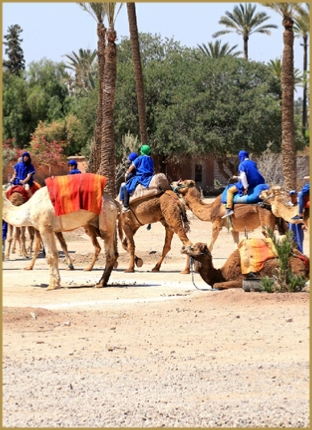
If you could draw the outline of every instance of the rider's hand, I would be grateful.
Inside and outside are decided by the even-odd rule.
[[[247,195],[248,191],[248,188],[245,188],[244,191],[244,195]]]

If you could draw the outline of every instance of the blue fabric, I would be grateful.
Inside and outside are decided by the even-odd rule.
[[[264,184],[265,180],[258,170],[255,162],[251,160],[247,159],[245,160],[239,164],[238,168],[239,172],[245,172],[247,179],[249,187],[253,189],[255,187],[260,184]],[[234,184],[238,190],[238,194],[241,196],[245,195],[244,194],[244,187],[241,181],[238,182]]]
[[[289,223],[289,230],[292,231],[293,235],[293,241],[294,241],[296,245],[298,250],[302,253],[303,253],[303,247],[304,233],[302,228],[302,224],[297,224]]]
[[[246,157],[247,159],[249,156],[248,152],[244,150],[241,150],[238,154],[238,156],[240,163],[244,161]]]
[[[125,184],[120,187],[120,189],[119,200],[123,202],[124,200],[124,189],[126,185],[127,184]],[[126,181],[127,181],[136,175],[136,169],[133,169],[126,177]]]
[[[68,174],[68,175],[77,174],[81,174],[81,171],[78,169],[75,169],[71,170]]]
[[[3,219],[2,221],[2,241],[5,241],[7,237],[8,224]]]
[[[15,185],[19,185],[20,183],[19,181],[25,179],[29,173],[32,175],[29,180],[28,183],[30,187],[33,185],[34,181],[33,177],[36,172],[34,166],[31,164],[30,159],[29,162],[25,163],[22,161],[18,163],[14,166],[14,170],[16,171],[16,177],[14,183]],[[28,155],[30,153],[24,153],[24,155]]]
[[[247,204],[257,203],[261,201],[259,197],[261,191],[269,189],[268,185],[263,183],[258,185],[253,188],[249,188],[247,194],[247,195],[240,196],[238,193],[234,195],[234,203]],[[233,186],[233,184],[229,184],[225,189],[222,194],[221,197],[221,202],[226,205],[227,199],[227,189]]]
[[[154,162],[150,156],[145,155],[141,155],[134,160],[133,164],[136,170],[136,175],[129,179],[126,184],[126,187],[129,194],[132,194],[138,184],[142,185],[146,188],[148,188],[151,180],[154,174]]]
[[[310,183],[306,183],[302,188],[298,195],[298,200],[299,206],[298,213],[301,214],[303,213],[304,205],[304,197],[308,195],[309,195],[310,189]]]

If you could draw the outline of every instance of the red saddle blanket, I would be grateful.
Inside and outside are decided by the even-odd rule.
[[[269,259],[277,257],[277,253],[273,241],[269,238],[252,238],[250,239],[243,239],[239,242],[238,246],[240,253],[241,264],[241,268],[242,274],[247,274],[252,272],[256,273],[260,271],[263,267],[265,262]]]
[[[100,214],[101,210],[102,198],[103,191],[106,184],[107,178],[100,175],[89,173],[79,174],[71,175],[50,177],[45,179],[50,199],[54,207],[56,216],[65,215],[83,209],[96,214]]]

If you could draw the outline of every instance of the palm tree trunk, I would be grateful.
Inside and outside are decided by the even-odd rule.
[[[86,171],[92,173],[97,173],[99,169],[100,165],[101,155],[101,138],[102,116],[102,112],[104,88],[103,80],[104,80],[105,53],[105,39],[106,29],[103,23],[97,23],[98,47],[98,64],[99,86],[99,95],[97,112],[96,121],[94,129],[94,143],[91,149],[88,165]]]
[[[282,146],[283,172],[287,191],[292,189],[296,189],[296,153],[294,129],[294,66],[293,45],[294,41],[293,22],[292,18],[288,17],[283,20],[284,31],[283,38],[284,45],[282,63]]]
[[[107,192],[114,198],[116,197],[116,167],[115,148],[114,125],[114,104],[116,84],[117,58],[116,44],[115,43],[116,37],[116,32],[113,28],[109,28],[106,33],[107,43],[105,50],[105,60],[103,85],[103,97],[102,114],[103,116],[101,132],[101,160],[98,173],[108,178],[105,190]]]
[[[248,42],[249,38],[248,36],[244,36],[244,57],[247,61],[248,59]]]
[[[134,66],[136,81],[136,85],[138,108],[141,142],[143,144],[147,144],[147,135],[146,112],[145,105],[144,86],[142,68],[141,62],[139,40],[136,15],[135,3],[127,3],[127,7],[129,24],[130,36]]]
[[[305,34],[303,38],[304,46],[303,68],[304,79],[303,94],[302,119],[302,133],[303,137],[305,137],[307,128],[308,127],[307,120],[307,75],[306,77],[307,71],[307,49],[308,45],[307,44],[307,40],[308,36],[306,35]]]

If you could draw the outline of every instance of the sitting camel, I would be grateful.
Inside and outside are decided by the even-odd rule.
[[[284,235],[287,227],[284,223],[280,223],[277,217],[271,211],[269,207],[261,207],[257,204],[234,204],[234,213],[230,219],[221,217],[226,213],[225,206],[221,201],[221,195],[216,198],[212,203],[203,203],[201,197],[200,193],[197,189],[193,180],[183,180],[171,183],[171,187],[179,196],[183,197],[184,201],[187,206],[200,220],[212,223],[212,237],[209,246],[209,250],[212,251],[214,244],[218,237],[219,233],[223,227],[229,227],[232,234],[235,245],[237,246],[239,241],[239,232],[252,231],[261,226],[263,235],[268,236],[264,227],[270,227],[273,231],[276,224],[278,225],[279,233]]]
[[[286,192],[282,190],[281,186],[272,186],[270,189],[262,191],[260,194],[261,199],[265,202],[267,202],[271,205],[273,214],[277,217],[283,218],[286,222],[298,223],[298,221],[293,222],[292,217],[298,213],[298,207],[294,206],[289,206],[287,203],[289,198]],[[304,208],[303,217],[303,222],[308,229],[309,227],[309,206]]]
[[[185,254],[191,257],[195,260],[194,269],[198,271],[203,280],[209,285],[214,288],[221,290],[232,288],[242,288],[242,282],[246,275],[243,275],[241,270],[240,253],[238,249],[234,250],[223,266],[219,269],[214,268],[211,253],[205,243],[197,243],[189,248],[182,247],[181,253]],[[304,261],[293,255],[288,262],[294,275],[300,275],[308,278],[308,268]],[[279,266],[278,258],[273,258],[266,261],[263,267],[256,275],[261,278],[266,276],[271,277]],[[297,251],[298,255],[302,255]]]
[[[106,257],[106,265],[101,278],[96,287],[102,287],[107,285],[113,267],[118,257],[117,247],[116,223],[118,216],[118,209],[116,204],[112,198],[104,193],[103,196],[103,210],[99,216],[92,212],[81,209],[72,213],[56,217],[54,209],[49,196],[47,187],[43,187],[36,192],[27,202],[20,206],[14,206],[3,194],[3,219],[10,224],[17,227],[24,226],[33,226],[38,230],[42,239],[45,248],[50,271],[50,278],[48,290],[60,288],[60,277],[58,265],[58,254],[55,241],[54,232],[70,231],[87,224],[95,218],[102,220],[100,223],[101,229],[101,236],[104,240]]]
[[[186,234],[189,228],[185,207],[171,190],[167,190],[155,196],[145,197],[130,203],[130,211],[120,214],[119,234],[123,248],[128,252],[130,259],[128,268],[124,271],[128,273],[134,272],[134,264],[141,265],[142,260],[135,256],[135,245],[133,237],[139,228],[144,225],[159,222],[164,226],[166,231],[165,242],[163,249],[161,258],[152,270],[154,272],[158,272],[165,257],[170,250],[173,234],[176,233],[179,237],[184,246],[189,246],[191,243]],[[123,233],[126,235],[123,240]]]

